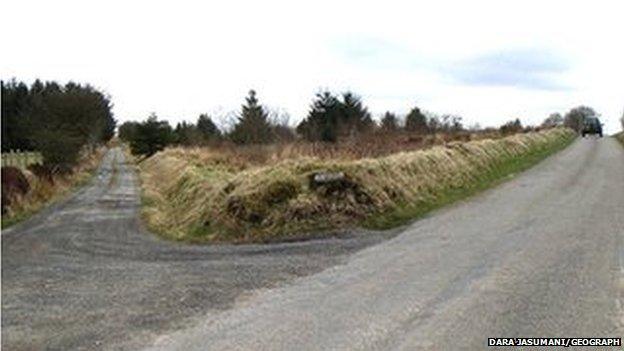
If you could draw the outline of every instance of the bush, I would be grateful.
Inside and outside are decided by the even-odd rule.
[[[549,115],[549,117],[544,120],[541,126],[545,128],[550,128],[562,126],[564,122],[564,120],[563,116],[559,113],[553,113]]]
[[[20,169],[13,167],[2,167],[1,170],[1,211],[4,216],[11,204],[17,197],[25,195],[30,189],[30,184]]]
[[[518,133],[523,131],[523,127],[521,121],[518,119],[507,122],[499,128],[500,133],[504,135],[506,135]]]
[[[173,132],[167,121],[158,121],[156,115],[152,114],[146,121],[136,124],[129,141],[132,154],[137,155],[141,155],[146,157],[150,157],[157,152],[162,150],[173,141]]]

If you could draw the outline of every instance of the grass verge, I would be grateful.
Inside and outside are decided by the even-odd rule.
[[[567,147],[575,138],[568,139],[564,139],[548,148],[541,148],[519,157],[513,158],[507,161],[503,162],[497,167],[483,173],[482,177],[472,184],[459,188],[448,188],[439,193],[439,195],[428,202],[417,204],[404,204],[390,211],[373,216],[364,222],[363,226],[372,229],[387,229],[408,223],[421,217],[434,210],[454,202],[464,199],[509,180],[518,174],[530,168],[550,156]]]
[[[65,198],[74,191],[88,183],[93,176],[105,152],[105,148],[100,148],[90,155],[83,157],[79,164],[70,175],[54,176],[52,183],[38,177],[26,170],[25,173],[30,185],[30,191],[24,196],[16,200],[9,209],[8,213],[2,215],[0,225],[3,230],[29,218],[43,209]]]
[[[624,131],[614,135],[614,136],[624,147]]]
[[[312,158],[291,159],[273,165],[241,169],[221,159],[203,158],[202,151],[184,152],[177,150],[166,150],[142,162],[140,166],[143,200],[143,215],[150,229],[170,239],[194,242],[241,242],[279,240],[314,232],[360,226],[379,229],[390,228],[414,219],[430,211],[494,185],[531,166],[568,145],[577,135],[569,129],[553,129],[546,131],[514,135],[500,139],[450,143],[425,150],[403,152],[383,157],[354,160],[323,160]],[[340,175],[336,179],[317,185],[314,180],[318,174]]]

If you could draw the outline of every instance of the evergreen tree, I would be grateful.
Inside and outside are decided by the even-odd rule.
[[[381,121],[381,129],[384,131],[389,132],[393,132],[399,129],[398,122],[398,120],[395,114],[388,111],[384,114],[384,115]]]
[[[173,132],[174,136],[174,143],[187,146],[200,144],[201,140],[201,137],[197,128],[194,124],[184,121],[177,124]]]
[[[353,136],[357,134],[369,131],[373,128],[374,124],[369,112],[363,103],[360,97],[350,92],[346,92],[342,94],[342,99],[338,106],[339,116],[337,128],[341,136]]]
[[[131,152],[136,155],[142,155],[149,157],[157,152],[162,150],[173,141],[174,137],[172,129],[167,121],[158,121],[156,114],[151,114],[149,118],[145,121],[137,124],[134,133],[133,138],[130,143]]]
[[[421,111],[418,107],[414,107],[408,114],[406,117],[405,125],[405,129],[411,132],[424,133],[428,131],[428,127],[427,118]]]
[[[2,151],[5,152],[11,150],[33,150],[34,147],[31,142],[29,137],[29,126],[26,119],[26,113],[30,104],[30,94],[28,86],[21,82],[17,83],[14,79],[8,82],[0,81],[1,99],[1,127]]]
[[[137,127],[139,123],[140,122],[129,121],[128,122],[124,122],[119,128],[118,137],[123,141],[129,143],[135,138],[136,134]]]
[[[221,137],[221,133],[217,126],[207,114],[201,114],[197,121],[197,129],[203,141],[212,141]]]
[[[317,94],[306,119],[299,124],[296,131],[307,139],[312,141],[316,140],[330,142],[335,142],[340,138],[351,137],[357,134],[369,131],[374,128],[374,123],[369,112],[363,104],[361,98],[350,92],[343,93],[340,100],[329,92],[325,91]]]
[[[13,149],[28,150],[36,150],[42,153],[44,164],[49,170],[70,171],[83,147],[87,146],[92,149],[97,145],[107,141],[113,136],[116,123],[112,115],[110,99],[99,91],[89,86],[72,83],[62,86],[55,82],[42,82],[38,79],[29,87],[14,80],[5,85],[2,81],[2,147],[4,151]]]
[[[230,136],[231,140],[239,144],[259,144],[270,143],[274,138],[267,114],[259,103],[254,90],[250,90],[249,95],[246,99],[246,103],[242,107],[242,112]]]
[[[337,138],[337,125],[339,118],[339,100],[328,91],[324,91],[316,94],[316,98],[313,102],[307,117],[297,126],[296,131],[306,139],[312,141],[336,142]]]

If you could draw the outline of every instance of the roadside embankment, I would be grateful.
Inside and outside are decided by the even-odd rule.
[[[26,219],[46,206],[64,197],[72,190],[88,181],[99,164],[105,152],[105,148],[101,147],[89,153],[84,153],[76,166],[68,173],[63,174],[52,172],[39,164],[34,164],[24,168],[8,167],[2,167],[2,218],[1,225],[3,229]]]
[[[622,132],[621,132],[615,135],[615,138],[622,143],[623,146],[624,144],[624,131]]]
[[[545,131],[514,135],[500,139],[450,143],[425,150],[403,152],[384,157],[355,160],[322,160],[310,158],[283,161],[270,166],[242,168],[218,157],[205,157],[201,150],[186,151],[179,149],[165,150],[142,162],[140,166],[143,200],[143,216],[150,229],[170,239],[197,242],[240,242],[278,240],[305,237],[306,233],[362,226],[374,228],[387,228],[404,223],[438,207],[486,188],[515,173],[527,168],[568,145],[577,135],[569,129],[558,128]]]

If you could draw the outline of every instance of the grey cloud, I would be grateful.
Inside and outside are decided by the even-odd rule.
[[[531,49],[524,49],[506,50],[489,53],[463,60],[455,61],[436,58],[417,48],[410,48],[400,43],[377,38],[361,36],[351,36],[338,39],[333,44],[334,50],[351,63],[370,69],[394,69],[410,71],[418,69],[437,73],[443,76],[449,77],[452,81],[471,86],[481,86],[514,87],[535,90],[570,90],[559,78],[569,69],[569,63],[566,58],[549,50]]]
[[[532,50],[513,50],[493,53],[454,63],[447,70],[455,80],[468,85],[493,86],[507,86],[532,89],[547,90],[564,90],[569,89],[557,79],[559,75],[567,71],[569,66],[567,60],[548,51]]]

